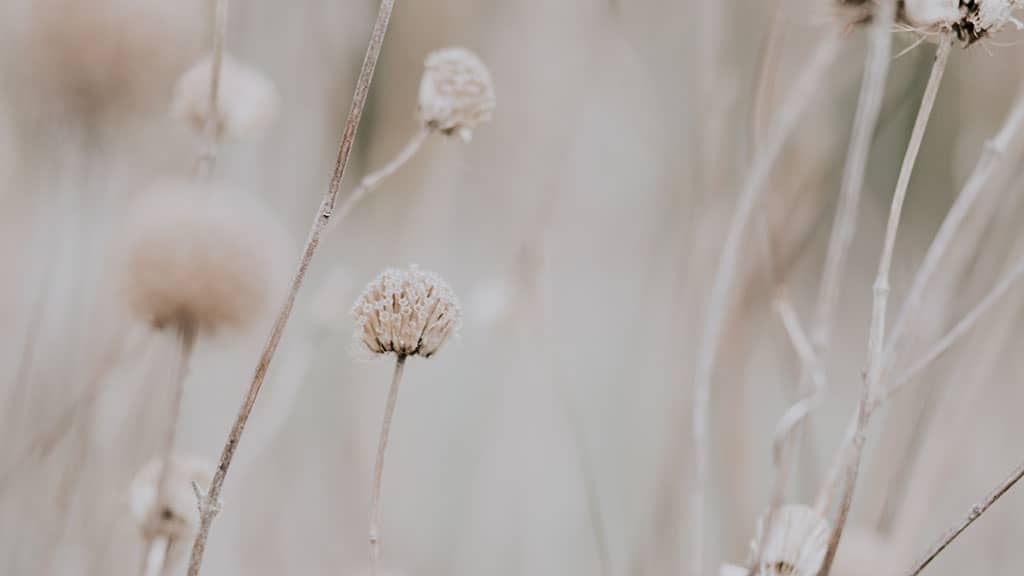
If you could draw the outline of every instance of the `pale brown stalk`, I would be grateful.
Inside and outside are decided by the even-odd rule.
[[[391,176],[409,161],[418,151],[430,133],[429,129],[424,125],[418,129],[395,157],[379,169],[365,176],[337,211],[337,221],[343,221],[353,208],[365,197],[379,186],[383,181]]]
[[[965,517],[953,527],[940,537],[937,541],[911,569],[907,572],[907,576],[916,576],[922,573],[926,567],[972,524],[979,518],[996,502],[1012,488],[1024,475],[1024,464],[1020,464],[1012,474],[1003,481],[992,491],[981,500],[973,505]]]
[[[225,444],[212,483],[200,500],[200,531],[193,545],[187,576],[198,576],[210,528],[219,506],[219,496],[229,468],[247,422],[253,408],[290,316],[296,298],[320,241],[321,234],[331,220],[357,131],[366,102],[378,58],[380,54],[395,0],[382,0],[379,9],[356,87],[347,121],[342,137],[332,179],[315,217],[299,263],[293,277],[290,290],[272,328],[257,365],[249,388]]]
[[[690,528],[691,548],[695,574],[702,574],[703,533],[706,528],[704,521],[704,508],[710,472],[709,405],[713,372],[726,310],[730,301],[743,238],[754,209],[764,190],[769,175],[785,144],[838,51],[838,37],[831,32],[815,51],[815,57],[802,72],[792,91],[788,94],[777,117],[756,156],[745,181],[728,231],[719,264],[714,277],[703,335],[697,358],[694,384],[693,429],[696,457],[695,485],[691,495],[692,523]]]
[[[215,15],[211,60],[211,70],[208,107],[202,130],[202,141],[199,154],[196,160],[195,171],[196,176],[200,178],[208,178],[211,174],[216,163],[220,130],[220,122],[218,102],[219,98],[220,80],[227,29],[227,20],[229,0],[216,0]]]
[[[390,433],[390,429],[397,401],[400,384],[407,356],[399,355],[396,361],[391,385],[389,389],[385,411],[382,422],[382,427],[379,439],[374,471],[369,530],[369,535],[371,570],[371,576],[378,576],[380,553],[380,504],[382,488],[383,469],[385,460],[385,455]]]
[[[839,510],[833,526],[828,548],[820,576],[828,576],[851,507],[868,425],[872,411],[872,404],[881,376],[887,306],[890,287],[889,278],[902,209],[913,170],[950,54],[953,37],[947,34],[940,42],[932,69],[911,135],[898,178],[889,216],[881,258],[873,290],[873,306],[867,358],[867,374],[864,380],[864,389],[857,409],[856,430],[851,439],[852,443],[847,464]]]

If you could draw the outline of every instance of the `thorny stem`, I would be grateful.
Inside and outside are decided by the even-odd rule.
[[[918,271],[915,275],[910,288],[893,325],[890,338],[884,350],[883,366],[888,366],[893,360],[894,348],[921,300],[927,286],[962,223],[992,176],[998,163],[1013,144],[1024,127],[1024,92],[1017,99],[1007,119],[997,135],[987,142],[984,150],[975,167],[949,211],[934,238]]]
[[[340,146],[331,182],[313,222],[302,256],[294,275],[290,289],[269,335],[257,365],[249,388],[225,443],[216,472],[209,488],[203,495],[200,504],[200,529],[193,546],[189,563],[188,576],[198,576],[211,524],[217,512],[220,493],[235,452],[285,328],[291,313],[295,300],[320,241],[321,234],[331,219],[372,80],[376,64],[381,51],[391,14],[396,0],[381,0],[378,13],[358,80]]]
[[[710,473],[710,440],[708,434],[711,385],[712,375],[725,313],[730,299],[744,233],[758,200],[761,196],[772,167],[781,153],[785,143],[838,51],[838,36],[830,33],[815,51],[815,58],[804,70],[791,92],[787,96],[780,112],[756,157],[742,189],[727,235],[719,265],[714,277],[707,316],[698,356],[694,384],[693,429],[696,457],[696,476],[691,496],[692,524],[690,528],[691,550],[695,575],[702,574],[704,500]]]
[[[209,178],[216,162],[218,142],[221,129],[221,123],[219,101],[220,81],[226,35],[228,8],[229,0],[216,0],[209,92],[208,106],[202,132],[202,143],[195,167],[195,175],[200,178]]]
[[[916,576],[922,573],[926,567],[972,524],[1015,485],[1024,475],[1024,464],[1020,464],[1015,471],[983,499],[972,506],[967,515],[955,526],[946,532],[911,569],[907,572],[907,576]]]
[[[422,146],[430,132],[428,128],[424,125],[417,130],[397,155],[380,169],[365,176],[360,183],[346,199],[342,205],[337,211],[337,221],[342,221],[357,204],[367,195],[374,190],[386,179],[394,174],[412,158]]]
[[[386,450],[395,409],[401,380],[407,356],[403,355],[398,355],[395,366],[391,385],[389,391],[379,439],[374,471],[369,532],[370,555],[371,565],[371,576],[378,576],[380,552],[380,505],[383,470]]]
[[[940,42],[930,76],[912,132],[898,178],[889,216],[883,249],[873,291],[873,307],[867,358],[867,374],[864,380],[864,388],[857,411],[856,429],[851,439],[852,445],[848,451],[849,459],[846,464],[845,483],[841,497],[839,511],[833,527],[820,576],[828,576],[848,515],[856,485],[867,427],[873,408],[873,403],[881,375],[886,313],[889,291],[889,278],[902,209],[912,173],[950,54],[953,38],[947,34]]]

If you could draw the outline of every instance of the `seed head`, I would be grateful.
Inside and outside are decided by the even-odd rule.
[[[436,274],[412,266],[408,270],[388,269],[367,285],[351,311],[356,321],[355,338],[371,352],[379,354],[394,353],[400,356],[418,355],[427,358],[436,353],[461,323],[461,310],[456,297],[446,282]]]
[[[189,324],[205,329],[232,328],[243,329],[262,316],[283,288],[281,269],[287,267],[286,257],[287,237],[270,213],[254,197],[226,189],[216,184],[187,181],[167,181],[153,186],[139,197],[129,211],[122,235],[124,253],[121,282],[126,300],[137,315],[157,328]]]
[[[195,494],[191,485],[193,481],[205,489],[209,484],[213,475],[212,467],[196,458],[175,453],[169,459],[170,465],[167,475],[164,494],[160,497],[159,486],[164,461],[161,457],[151,460],[137,473],[130,486],[130,502],[132,514],[143,533],[148,537],[164,537],[174,540],[186,540],[191,538],[198,528],[199,517]]]
[[[756,538],[751,544],[751,554],[753,558],[760,558],[759,574],[766,576],[816,576],[821,567],[827,550],[829,534],[829,527],[827,521],[810,508],[802,505],[792,505],[777,509],[771,515],[772,529],[767,531],[768,513],[759,520]]]
[[[1020,5],[1020,0],[904,0],[902,4],[901,19],[914,30],[924,34],[953,33],[966,47],[1001,30],[1009,23],[1021,24],[1011,16]]]
[[[477,126],[490,121],[495,105],[495,96],[492,78],[485,64],[476,54],[462,47],[449,47],[431,53],[426,59],[419,94],[419,114],[423,122],[432,130],[450,136],[454,135],[464,142],[471,141],[473,131]]]
[[[218,138],[234,140],[257,136],[271,124],[277,113],[279,97],[273,82],[259,70],[238,61],[224,53],[220,71],[215,123]],[[171,109],[172,116],[186,123],[198,133],[202,133],[209,114],[212,59],[208,54],[197,62],[182,75],[176,85]]]

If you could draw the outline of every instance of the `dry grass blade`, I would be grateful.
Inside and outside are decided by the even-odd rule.
[[[210,487],[203,495],[200,504],[201,520],[199,533],[193,546],[187,576],[198,576],[211,524],[217,512],[218,500],[228,470],[252,410],[291,313],[296,298],[320,241],[321,234],[332,217],[355,138],[393,9],[396,0],[382,0],[370,39],[367,51],[357,83],[350,110],[343,134],[331,182],[314,220],[288,294],[274,324],[255,370],[252,381],[227,439]]]

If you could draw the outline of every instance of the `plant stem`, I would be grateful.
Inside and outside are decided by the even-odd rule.
[[[161,576],[164,572],[167,554],[170,544],[169,538],[163,537],[158,537],[149,541],[147,548],[147,552],[142,572],[142,576]]]
[[[386,179],[391,176],[409,161],[421,147],[430,133],[426,126],[421,126],[413,135],[396,156],[381,168],[365,176],[360,183],[346,199],[337,212],[338,221],[343,220],[355,206],[367,195],[374,190]]]
[[[867,374],[864,380],[864,389],[857,409],[856,430],[851,438],[852,446],[847,452],[849,459],[846,465],[845,483],[840,503],[839,511],[832,530],[828,548],[820,576],[828,576],[851,507],[866,436],[866,430],[873,408],[873,402],[881,375],[887,305],[890,288],[889,278],[902,209],[912,173],[950,54],[953,38],[947,34],[940,42],[927,86],[925,90],[899,175],[891,206],[881,258],[873,290],[873,306],[867,358]]]
[[[380,547],[380,506],[384,461],[400,385],[407,356],[398,354],[395,366],[391,385],[389,391],[379,439],[374,471],[369,532],[370,555],[371,565],[371,576],[377,576],[379,567]]]
[[[925,568],[959,536],[997,501],[1011,489],[1024,475],[1024,464],[1020,464],[1011,475],[1002,482],[991,492],[980,501],[973,505],[967,515],[955,526],[946,532],[911,569],[907,572],[907,576],[916,576],[922,573]]]
[[[219,107],[219,98],[220,80],[227,26],[228,4],[230,0],[216,0],[210,79],[208,107],[202,130],[202,142],[195,167],[195,173],[197,177],[202,179],[207,178],[211,175],[216,162],[221,123]]]
[[[694,575],[702,574],[703,533],[705,529],[703,508],[710,471],[710,440],[708,436],[711,383],[725,313],[730,299],[744,233],[753,211],[763,192],[772,167],[780,155],[785,144],[838,51],[838,37],[830,32],[815,52],[815,57],[803,71],[791,92],[786,97],[782,109],[766,137],[764,146],[759,150],[741,191],[734,215],[728,231],[719,266],[715,273],[703,336],[698,355],[694,382],[693,429],[696,457],[696,476],[691,496],[692,522],[690,533]]]
[[[294,275],[289,292],[272,328],[257,365],[250,385],[225,444],[212,482],[200,502],[200,529],[193,546],[189,562],[188,576],[198,576],[211,524],[217,512],[220,493],[229,468],[252,410],[291,313],[295,300],[320,241],[321,234],[331,219],[348,162],[393,8],[396,0],[381,0],[380,6],[356,87],[340,146],[331,182],[315,217],[299,263]]]
[[[175,438],[181,411],[187,373],[197,331],[195,324],[185,321],[177,326],[177,347],[179,355],[171,372],[172,377],[173,395],[171,406],[170,423],[168,427],[162,448],[162,459],[157,486],[157,496],[156,500],[158,504],[166,501],[167,485],[170,475],[171,461],[174,450]]]

